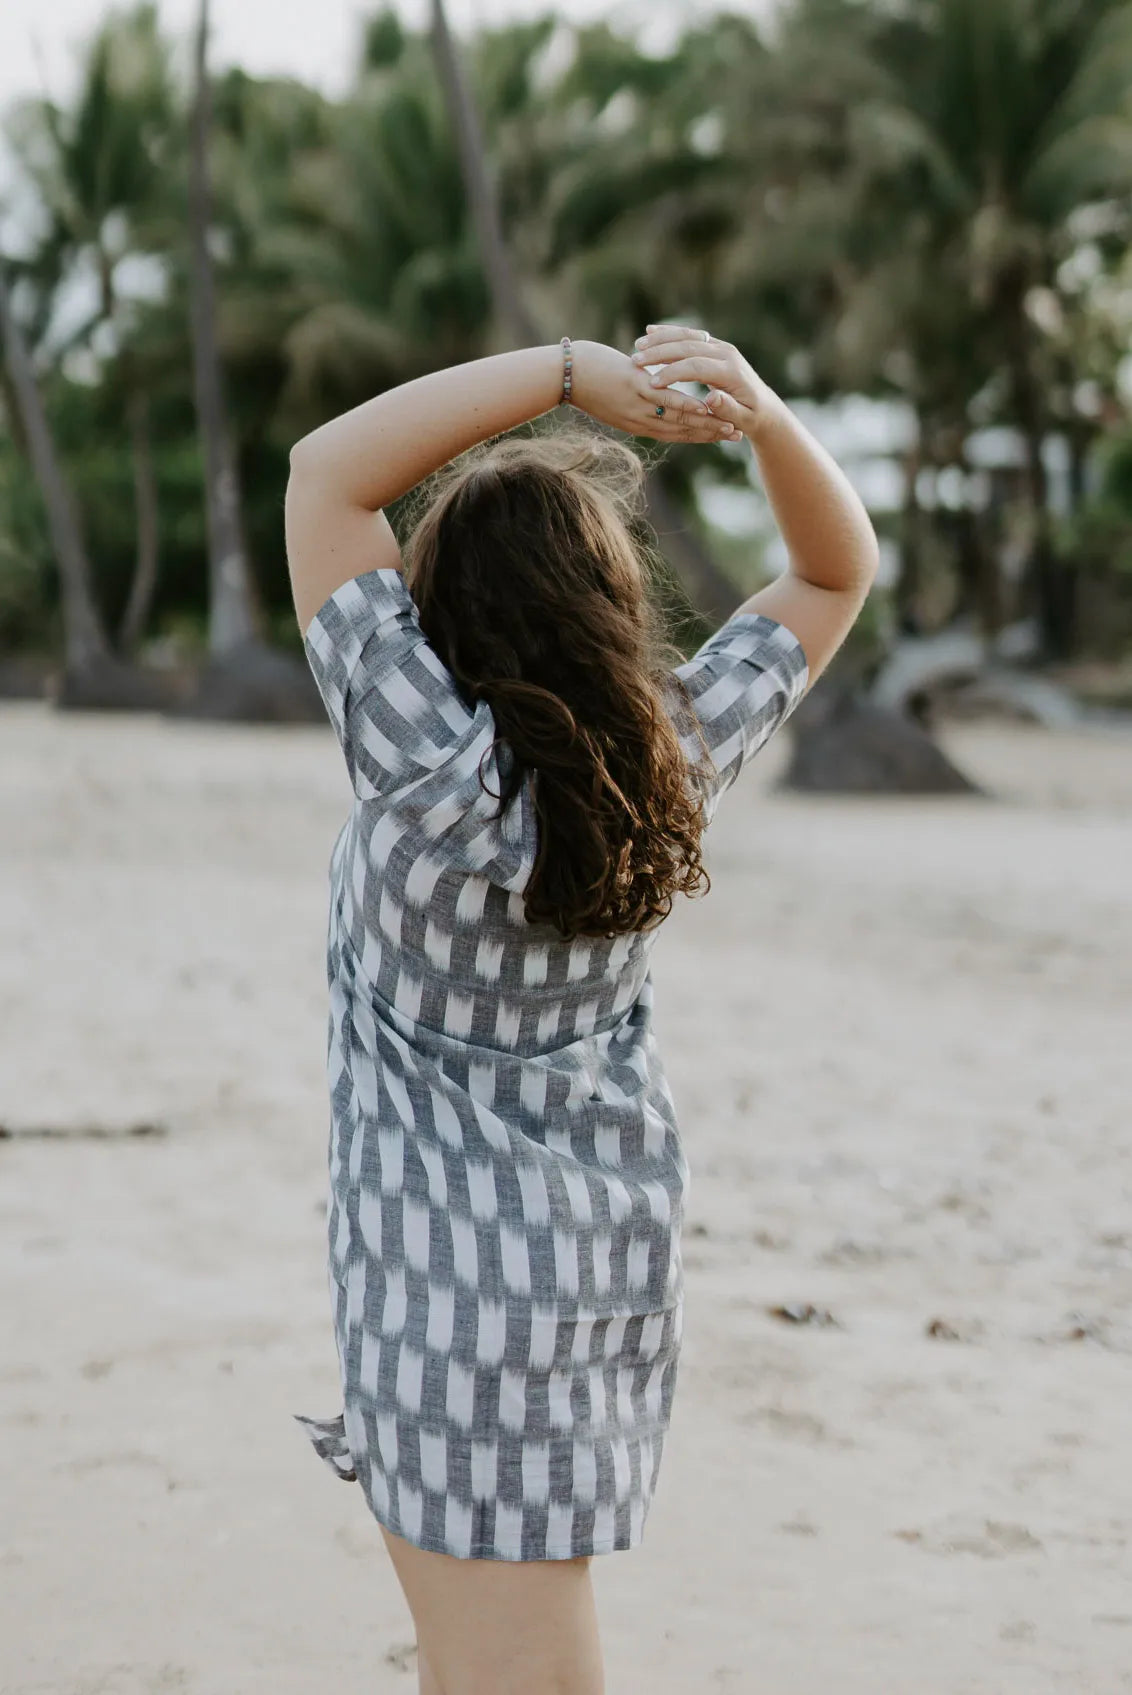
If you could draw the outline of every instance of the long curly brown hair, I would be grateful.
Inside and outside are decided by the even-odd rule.
[[[674,895],[708,888],[701,857],[702,795],[669,713],[680,698],[650,581],[648,554],[632,537],[643,485],[643,468],[635,452],[608,437],[563,434],[503,439],[461,456],[426,489],[427,505],[406,546],[406,572],[423,630],[469,703],[485,698],[512,759],[505,761],[501,811],[530,774],[538,821],[538,853],[524,895],[528,921],[553,925],[565,941],[577,936],[610,937],[653,927],[671,911]]]

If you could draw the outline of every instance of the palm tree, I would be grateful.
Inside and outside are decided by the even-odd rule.
[[[6,367],[27,452],[43,499],[62,592],[66,678],[81,687],[112,667],[111,649],[93,591],[93,578],[81,530],[77,506],[60,466],[27,343],[15,313],[6,275],[7,261],[0,259],[0,324]]]
[[[987,364],[1002,374],[1002,418],[1018,427],[1025,446],[1025,484],[1031,524],[1030,579],[1047,654],[1064,653],[1071,636],[1071,584],[1056,557],[1043,445],[1053,427],[1067,427],[1079,440],[1083,421],[1075,415],[1055,327],[1078,309],[1059,284],[1059,269],[1075,248],[1082,209],[1125,197],[1132,188],[1132,31],[1127,0],[1080,0],[1070,7],[1047,0],[923,0],[900,13],[854,11],[854,27],[864,26],[869,53],[885,78],[868,118],[890,137],[889,160],[874,162],[872,189],[924,228],[924,289],[944,275],[959,282],[977,350],[967,401],[984,383]],[[824,16],[832,0],[815,0]]]
[[[492,304],[479,260],[458,160],[427,44],[394,28],[393,39],[369,40],[354,88],[339,107],[305,115],[290,110],[278,88],[268,105],[266,84],[249,91],[242,110],[242,154],[254,153],[254,193],[240,198],[257,206],[257,227],[247,231],[244,270],[256,292],[271,280],[271,308],[267,330],[287,362],[277,421],[280,439],[289,439],[373,392],[485,351],[492,333]]]
[[[117,278],[119,261],[139,251],[158,251],[171,235],[164,206],[165,180],[173,145],[173,98],[167,50],[158,33],[155,7],[144,3],[129,13],[114,14],[99,28],[86,49],[77,99],[66,112],[46,97],[20,102],[9,114],[7,127],[23,172],[36,191],[45,227],[31,264],[48,301],[64,278],[88,267],[97,282],[92,313],[56,352],[61,357],[76,347],[114,347],[123,410],[132,446],[137,541],[134,574],[118,639],[127,653],[135,646],[147,623],[157,583],[159,536],[157,488],[150,431],[149,393],[152,376],[132,338],[132,305],[121,298]]]

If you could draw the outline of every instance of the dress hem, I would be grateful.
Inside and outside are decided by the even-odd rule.
[[[406,1543],[423,1551],[442,1553],[454,1558],[509,1564],[565,1561],[631,1551],[642,1544],[644,1528],[651,1506],[651,1498],[645,1506],[635,1536],[631,1531],[627,1534],[566,1553],[513,1554],[501,1553],[494,1545],[483,1544],[469,1552],[455,1549],[443,1540],[429,1537],[413,1538],[398,1524],[377,1509],[368,1491],[363,1490],[367,1508],[380,1526]],[[295,1413],[294,1420],[304,1428],[318,1456],[341,1481],[359,1482],[356,1468],[345,1444],[343,1416],[322,1422]],[[651,1433],[663,1437],[667,1427],[659,1424]]]
[[[433,1539],[416,1540],[408,1536],[379,1513],[367,1497],[367,1504],[372,1515],[380,1526],[403,1541],[423,1551],[442,1553],[457,1559],[506,1564],[561,1562],[578,1559],[596,1557],[607,1553],[631,1551],[640,1545],[643,1539],[643,1532],[636,1537],[614,1538],[612,1542],[593,1546],[568,1554],[504,1554],[494,1550],[474,1551],[470,1553],[460,1552]]]

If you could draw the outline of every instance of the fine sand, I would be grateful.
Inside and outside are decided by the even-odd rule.
[[[785,747],[774,745],[726,799],[710,839],[714,892],[677,912],[657,947],[658,1019],[693,1173],[687,1234],[686,1344],[658,1492],[640,1550],[593,1562],[613,1695],[1115,1695],[1132,1687],[1132,740],[968,726],[947,737],[953,754],[999,798],[912,802],[799,799],[770,792]],[[289,1416],[338,1410],[323,1250],[326,860],[347,802],[332,735],[60,715],[16,704],[0,710],[0,1337],[0,1686],[7,1695],[394,1695],[415,1690],[411,1622],[359,1490],[331,1478]],[[839,1325],[790,1324],[768,1309],[811,1303]]]

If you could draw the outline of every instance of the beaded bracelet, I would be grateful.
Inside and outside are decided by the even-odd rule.
[[[571,338],[565,334],[561,339],[561,345],[563,353],[563,389],[560,404],[570,404],[572,400],[572,365],[573,359]]]

